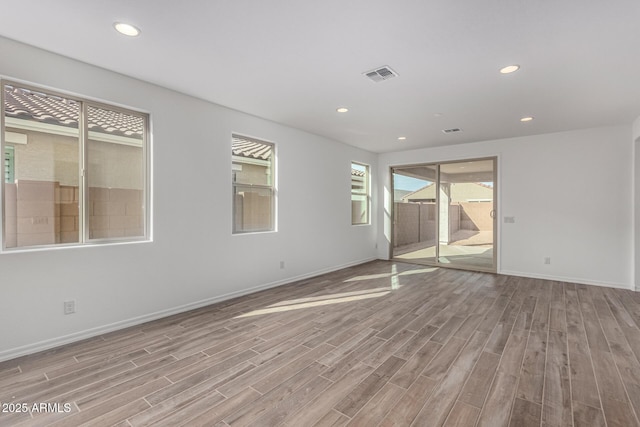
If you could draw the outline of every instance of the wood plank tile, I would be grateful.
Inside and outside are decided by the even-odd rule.
[[[558,331],[562,332],[566,332],[566,314],[564,309],[552,308],[550,310],[550,330]]]
[[[218,387],[218,389],[224,396],[232,396],[254,383],[260,380],[275,371],[287,365],[289,361],[294,359],[311,350],[303,346],[298,346],[282,354],[277,357],[257,365],[255,369],[249,371]],[[256,365],[256,360],[252,359],[249,362]]]
[[[541,423],[541,414],[542,408],[539,404],[518,398],[516,398],[513,407],[509,427],[538,427]]]
[[[566,307],[568,353],[570,368],[570,380],[572,391],[572,400],[594,407],[601,407],[600,399],[593,369],[590,352],[582,320],[577,293],[566,286]]]
[[[512,330],[513,325],[506,323],[498,323],[491,333],[491,336],[487,344],[486,351],[501,355],[504,349]]]
[[[339,427],[346,426],[350,420],[349,418],[339,412],[335,410],[332,410],[328,413],[315,424],[314,423],[313,427]]]
[[[252,384],[251,387],[263,394],[267,392],[310,365],[325,354],[331,350],[334,347],[326,343],[320,345],[314,349],[289,362],[288,364],[266,376],[260,380]]]
[[[412,384],[409,388],[401,397],[399,402],[393,407],[380,424],[380,426],[388,427],[395,426],[407,426],[411,424],[431,394],[437,383],[436,381],[424,376],[419,376]]]
[[[156,414],[153,420],[142,425],[152,425],[155,427],[171,427],[188,422],[192,418],[203,411],[216,405],[225,400],[225,397],[219,393],[209,389],[209,392],[205,392],[194,398],[183,402],[170,412],[162,414]],[[146,412],[153,410],[153,408],[149,408]]]
[[[297,412],[289,416],[283,425],[293,427],[312,425],[320,420],[326,413],[331,412],[333,407],[339,402],[358,384],[372,373],[374,369],[360,362],[344,376],[326,389],[323,393],[312,400],[308,405]]]
[[[335,405],[334,409],[350,417],[352,417],[375,395],[406,362],[402,359],[391,356],[370,375],[355,387],[352,392],[347,395],[342,401]]]
[[[606,426],[603,413],[601,409],[592,407],[584,404],[582,402],[574,401],[572,406],[573,408],[573,427],[604,427]]]
[[[320,373],[324,368],[322,364],[314,363],[282,383],[279,386],[258,398],[253,404],[242,407],[230,415],[224,418],[224,421],[231,426],[242,425],[247,425],[276,407],[291,395],[295,393],[307,383],[319,376]]]
[[[512,333],[504,349],[498,370],[519,377],[521,369],[528,338],[528,334],[524,336]]]
[[[497,371],[497,368],[501,358],[495,354],[483,352],[480,356],[473,370],[461,392],[459,398],[461,402],[478,408],[482,408],[493,379]]]
[[[450,370],[446,373],[442,380],[436,387],[433,394],[419,413],[414,421],[418,425],[427,427],[430,426],[439,426],[444,424],[460,393],[466,380],[470,374],[489,336],[477,330],[452,365]]]
[[[561,427],[565,426],[572,427],[572,420],[571,391],[569,376],[569,363],[567,353],[567,339],[565,333],[557,331],[550,331],[548,347],[544,389],[543,418],[544,425]]]
[[[451,338],[442,348],[424,370],[423,374],[435,380],[439,380],[443,377],[466,343],[466,341],[458,338]]]
[[[268,427],[282,424],[290,414],[294,414],[326,389],[332,382],[320,376],[316,376],[295,392],[284,399],[278,401],[277,404],[271,405],[271,408],[265,412],[261,413],[258,419],[251,422],[251,426],[263,426]]]
[[[427,426],[431,425],[524,426],[640,426],[640,296],[632,291],[541,280],[374,261],[151,322],[41,353],[0,363],[0,401],[70,402],[73,413],[23,414],[0,414],[0,425],[34,426],[55,425],[169,425],[174,426],[285,425],[290,427],[325,425]],[[344,296],[364,295],[373,289],[390,290],[381,297],[290,310],[286,308]],[[285,308],[280,312],[252,315],[266,308]]]
[[[541,332],[531,330],[529,337],[520,375],[520,380],[518,388],[518,397],[525,400],[540,404],[542,403],[542,397],[544,382],[547,340],[547,331]]]
[[[498,372],[495,377],[485,404],[482,409],[477,425],[477,427],[495,427],[508,426],[511,414],[511,410],[515,396],[518,380],[516,376],[506,373]]]
[[[118,421],[128,418],[134,414],[148,409],[151,406],[145,401],[139,399],[170,384],[166,378],[160,378],[152,382],[126,392],[92,407],[84,411],[79,412],[50,425],[55,427],[74,426],[89,422],[93,422],[100,417],[115,411],[118,419],[113,419],[112,424]],[[130,412],[127,405],[133,402],[136,409]],[[122,418],[118,417],[122,414]]]
[[[399,369],[397,373],[391,378],[390,382],[407,389],[421,374],[432,361],[438,352],[441,351],[442,345],[429,341],[415,354],[411,357],[403,367]]]
[[[372,336],[360,346],[337,361],[331,364],[331,367],[322,373],[322,376],[332,381],[335,381],[339,379],[355,366],[362,362],[362,360],[372,354],[372,353],[386,342],[382,339],[376,336]],[[319,361],[324,360],[321,357]],[[367,365],[372,366],[372,363]]]
[[[458,329],[463,323],[466,319],[466,316],[456,316],[451,317],[444,325],[442,325],[434,335],[431,340],[435,342],[440,344],[444,344]]]
[[[204,411],[189,420],[181,423],[180,425],[187,425],[191,427],[208,427],[220,422],[226,417],[240,408],[250,404],[259,398],[261,394],[251,388],[247,388],[236,395],[224,400],[220,403],[211,407],[210,406]],[[135,419],[130,420],[132,426],[136,426]]]
[[[474,427],[478,418],[480,411],[478,408],[458,401],[454,406],[449,415],[443,427]]]
[[[612,427],[624,427],[636,425],[636,426],[640,425],[637,420],[629,403],[625,401],[620,401],[604,396],[602,400],[603,409],[607,426]]]
[[[418,317],[418,316],[412,313],[409,313],[392,322],[383,329],[377,336],[383,339],[388,340],[399,332],[406,329],[405,327]]]
[[[380,346],[375,349],[371,354],[363,359],[363,362],[373,367],[379,366],[401,347],[411,338],[415,335],[415,333],[407,330],[401,330]]]
[[[402,359],[407,360],[417,352],[421,348],[426,344],[437,330],[434,326],[428,325],[420,329],[414,336],[413,336],[400,348],[392,355]]]
[[[387,383],[351,420],[347,425],[354,427],[368,427],[372,425],[376,425],[385,416],[401,397],[404,390],[399,387],[389,383]]]

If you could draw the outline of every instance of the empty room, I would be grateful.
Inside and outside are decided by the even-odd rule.
[[[0,1],[0,149],[2,156],[0,251],[0,426],[479,426],[640,426],[640,157],[640,4],[636,1],[372,1],[216,0]]]

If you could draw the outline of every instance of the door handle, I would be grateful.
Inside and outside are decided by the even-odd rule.
[[[496,215],[495,210],[491,210],[490,213],[490,217],[494,219],[495,219]]]

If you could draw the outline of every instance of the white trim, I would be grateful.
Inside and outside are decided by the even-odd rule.
[[[594,286],[623,289],[628,290],[633,290],[633,287],[628,284],[616,283],[610,283],[591,280],[580,278],[539,274],[526,273],[514,271],[504,270],[498,272],[498,274],[529,278],[564,282]]]
[[[89,140],[112,143],[131,146],[138,147],[143,147],[143,140],[115,135],[107,134],[102,133],[93,131],[89,131],[88,134]]]
[[[66,127],[62,126],[45,123],[35,122],[35,121],[19,119],[11,117],[5,117],[5,128],[16,128],[28,131],[35,131],[64,136],[79,137],[79,129],[77,128]]]
[[[38,122],[10,117],[5,117],[5,127],[45,133],[63,136],[79,138],[79,129],[45,123]],[[102,142],[106,142],[139,147],[142,147],[142,140],[97,132],[93,131],[88,131],[89,139]],[[8,134],[13,132],[6,131]]]
[[[5,142],[13,144],[26,145],[28,140],[27,139],[27,135],[25,134],[7,131],[5,131]]]
[[[235,155],[232,155],[232,162],[238,163],[255,165],[262,166],[271,166],[272,161],[268,160],[256,159],[252,158]]]
[[[121,321],[50,339],[0,352],[0,362],[32,354],[93,337],[160,319],[238,297],[302,280],[373,261],[378,259],[374,257],[317,270],[313,272],[276,281],[254,287],[244,290],[230,293],[194,302]]]

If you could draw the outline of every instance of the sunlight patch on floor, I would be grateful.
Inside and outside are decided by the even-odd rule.
[[[297,304],[282,305],[276,306],[271,306],[267,308],[257,310],[234,317],[235,318],[243,318],[261,315],[302,309],[327,305],[350,302],[381,297],[391,293],[387,290],[382,292],[369,293],[360,295],[356,295],[338,298],[328,298],[321,300]]]
[[[439,267],[434,267],[432,268],[427,268],[405,271],[406,272],[394,273],[393,271],[390,273],[384,273],[371,275],[357,276],[346,280],[343,282],[349,282],[376,279],[390,277],[394,275],[401,276],[405,276],[417,274],[422,274],[431,272],[436,271]]]

